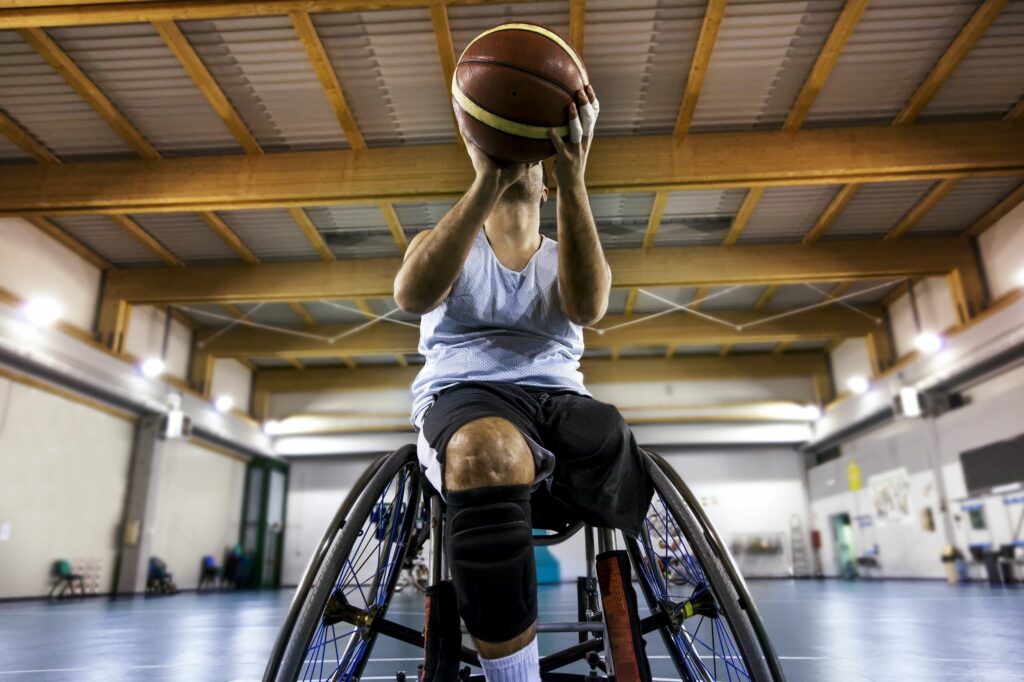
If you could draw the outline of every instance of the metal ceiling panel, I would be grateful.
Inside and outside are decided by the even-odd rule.
[[[590,348],[588,347],[584,349],[583,357],[590,359],[605,359],[611,357],[611,348],[601,347],[603,348]]]
[[[7,114],[56,154],[66,160],[113,156],[131,157],[135,154],[86,101],[82,99],[50,65],[14,31],[0,31],[0,103]]]
[[[644,347],[634,347],[622,348],[620,351],[620,358],[641,358],[664,357],[666,350],[666,346],[646,346]]]
[[[729,353],[735,355],[752,354],[758,354],[769,353],[773,351],[778,344],[769,342],[763,342],[759,343],[738,343],[732,346]]]
[[[395,203],[394,207],[400,223],[406,233],[414,233],[434,227],[454,205],[456,201],[446,200],[411,203]]]
[[[505,4],[482,4],[448,5],[448,15],[456,58],[460,56],[470,41],[482,32],[500,24],[512,22],[528,22],[542,25],[557,32],[565,39],[569,40],[569,7],[567,2],[552,2],[548,1]],[[593,3],[588,3],[587,8],[588,15],[596,10]]]
[[[343,259],[396,257],[401,255],[392,235],[380,210],[376,205],[338,205],[306,208],[306,212],[336,256]]]
[[[361,312],[354,301],[348,300],[339,300],[335,301],[307,301],[302,304],[319,324],[327,325],[332,324],[356,324],[368,321],[367,316]]]
[[[840,185],[817,185],[813,186],[780,187],[766,188],[738,240],[742,244],[772,242],[798,242],[802,240],[839,190]]]
[[[839,125],[851,123],[877,123],[890,121],[894,118],[946,50],[978,6],[978,2],[967,0],[872,0],[865,11],[807,117],[807,125]]]
[[[846,302],[856,305],[863,305],[882,302],[904,279],[894,280],[859,280],[854,282],[842,299]]]
[[[634,307],[634,312],[649,314],[673,308],[670,304],[655,297],[660,297],[678,305],[687,305],[692,301],[696,292],[696,288],[664,287],[654,287],[639,290],[637,296]]]
[[[261,261],[317,260],[321,258],[286,209],[260,209],[258,210],[239,210],[219,211],[218,214]]]
[[[210,227],[198,214],[192,213],[169,212],[140,214],[129,216],[152,236],[187,264],[218,263],[240,263],[240,258]]]
[[[594,194],[589,197],[592,213],[596,223],[601,241],[605,248],[634,248],[642,245],[654,197],[654,193],[627,193],[625,194]]]
[[[828,283],[802,283],[798,284],[791,284],[780,287],[769,303],[767,308],[773,310],[800,308],[806,306],[822,302],[826,299],[826,293],[831,289],[832,285]]]
[[[960,234],[980,218],[997,203],[1022,183],[1022,177],[979,177],[961,180],[950,193],[922,218],[914,228],[908,233],[907,237],[930,236],[946,234]]]
[[[722,347],[721,345],[681,345],[674,348],[674,354],[678,356],[718,355]]]
[[[609,295],[609,300],[607,314],[623,314],[625,310],[625,306],[629,293],[627,289],[613,289]]]
[[[741,285],[725,287],[712,287],[704,301],[700,306],[701,312],[707,312],[719,310],[741,310],[752,309],[762,292],[764,287],[757,285]]]
[[[353,358],[357,365],[362,366],[398,366],[398,361],[394,356],[388,355],[376,355],[366,356],[360,355]]]
[[[790,343],[787,348],[787,351],[791,352],[796,351],[817,351],[824,350],[829,342],[822,340],[802,340]]]
[[[313,19],[363,137],[370,146],[413,144],[450,143],[455,142],[454,121],[428,9],[418,9],[314,14]]]
[[[747,129],[757,127],[781,127],[843,6],[842,0],[765,1],[730,2],[727,6],[692,122],[692,130]]]
[[[1007,5],[974,46],[921,114],[924,119],[962,117],[967,114],[973,117],[1003,117],[1024,95],[1024,1],[1012,0]]]
[[[241,304],[237,306],[247,315],[247,319],[255,323],[288,329],[306,330],[304,323],[288,304],[284,303],[269,302],[260,304]]]
[[[283,369],[290,368],[291,364],[286,360],[279,358],[248,358],[259,369]]]
[[[870,183],[861,187],[823,236],[824,240],[882,237],[912,208],[917,204],[934,185],[933,181]]]
[[[51,28],[49,33],[85,73],[158,151],[164,155],[241,153],[241,147],[150,23]]]
[[[216,304],[186,304],[174,306],[176,308],[194,322],[200,326],[209,329],[216,329],[224,327],[232,323],[232,317],[220,306]]]
[[[100,215],[52,217],[51,220],[71,235],[114,265],[119,267],[132,266],[156,266],[164,264],[160,259],[108,218]]]
[[[701,244],[720,244],[728,232],[732,221],[746,193],[743,189],[679,191],[669,193],[655,242],[657,246],[677,246]]]
[[[403,312],[399,309],[397,304],[393,298],[385,299],[371,299],[367,301],[371,309],[378,315],[388,315],[389,319],[401,320],[418,324],[419,316]]]
[[[305,357],[300,360],[302,364],[308,367],[334,367],[339,368],[344,366],[343,362],[340,358],[322,357]]]
[[[225,94],[263,148],[268,151],[280,151],[321,148],[343,148],[349,145],[291,22],[286,15],[215,20],[181,21],[177,23]]]

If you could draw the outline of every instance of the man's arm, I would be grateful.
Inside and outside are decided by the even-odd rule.
[[[446,298],[464,265],[476,236],[503,192],[527,170],[526,164],[500,167],[470,142],[467,147],[476,172],[476,177],[471,187],[433,229],[419,234],[411,242],[402,265],[395,279],[394,294],[397,303],[403,311],[415,314],[424,314],[435,308]]]
[[[557,152],[555,175],[557,183],[557,226],[559,246],[559,289],[562,304],[566,314],[573,322],[582,325],[591,325],[603,317],[607,309],[611,283],[611,272],[603,253],[584,182],[585,167],[592,140],[592,117],[584,127],[583,135],[579,142],[565,142],[553,131],[549,134]],[[597,101],[592,87],[588,86],[587,91],[577,93],[578,106],[570,106],[570,129],[579,115],[577,110],[589,104],[592,110]],[[587,118],[596,116],[596,112],[587,111]]]

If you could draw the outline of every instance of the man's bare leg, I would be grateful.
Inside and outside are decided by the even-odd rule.
[[[535,478],[535,464],[530,448],[522,434],[512,423],[496,416],[471,421],[459,429],[450,439],[445,452],[445,486],[449,499],[449,514],[455,506],[459,513],[481,509],[480,514],[511,514],[515,517],[518,510],[525,508],[526,520],[525,534],[529,534],[528,502],[530,485]],[[517,618],[517,614],[507,612],[507,603],[496,597],[493,604],[479,603],[495,592],[468,589],[456,580],[456,591],[459,595],[464,618],[478,648],[488,680],[539,680],[536,646],[536,623],[533,619],[526,627],[496,642],[478,635],[483,631],[477,618],[466,618],[466,611],[484,609],[488,612],[488,619]],[[497,585],[498,594],[519,589],[531,590],[535,604],[536,583],[533,572],[532,540],[524,536],[524,527],[519,522],[515,533],[507,538],[512,563],[499,564],[505,558],[502,552],[493,553],[496,559],[495,576],[503,575],[506,582],[519,584]],[[520,500],[518,508],[515,504],[472,506],[474,501],[488,502],[496,491],[495,499],[511,494]],[[484,550],[480,556],[473,556],[477,579],[480,579],[481,564],[490,554]],[[521,566],[529,575],[508,575],[509,567]],[[464,544],[452,553],[472,554],[472,545]],[[524,588],[523,583],[528,580],[533,582]],[[453,572],[458,573],[458,566],[453,564]],[[528,559],[528,568],[523,562]]]

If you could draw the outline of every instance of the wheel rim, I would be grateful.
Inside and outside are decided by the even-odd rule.
[[[298,680],[348,682],[357,680],[369,656],[376,634],[375,624],[386,612],[410,539],[410,531],[418,503],[418,473],[414,462],[402,467],[385,485],[358,534],[334,582],[334,587],[306,650]]]
[[[752,679],[725,614],[718,606],[719,599],[691,548],[681,523],[676,519],[661,493],[657,492],[652,501],[641,532],[634,545],[640,577],[652,610],[660,610],[670,615],[672,626],[664,635],[680,673],[687,679],[696,681],[723,680],[730,682]],[[709,612],[718,612],[717,617],[710,617]]]

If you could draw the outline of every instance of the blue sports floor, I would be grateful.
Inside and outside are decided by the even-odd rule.
[[[750,585],[791,682],[1024,680],[1024,589],[1001,589],[980,585],[954,587],[936,582],[753,581]],[[290,591],[258,593],[221,593],[113,601],[93,599],[77,602],[19,602],[0,604],[0,681],[100,680],[162,680],[205,681],[258,680],[279,622],[291,596]],[[415,649],[381,639],[363,680],[394,680],[395,670],[416,671]],[[540,599],[542,620],[569,620],[575,615],[575,592],[572,586],[543,587]],[[391,608],[393,618],[415,627],[422,623],[422,597],[412,592],[397,594]],[[659,641],[651,642],[655,679],[677,679]],[[552,640],[541,639],[541,652],[552,649]]]

